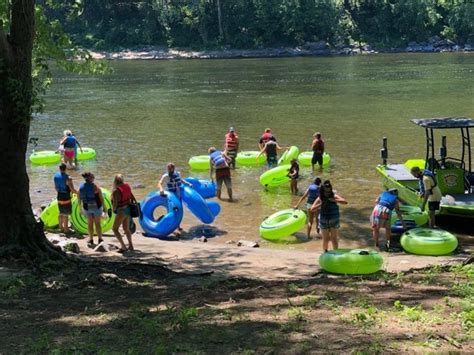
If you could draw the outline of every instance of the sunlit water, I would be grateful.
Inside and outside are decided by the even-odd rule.
[[[83,146],[93,147],[98,153],[96,160],[84,163],[80,169],[94,171],[98,184],[110,188],[115,173],[123,173],[130,184],[144,184],[144,189],[134,189],[137,197],[142,198],[155,187],[168,162],[175,162],[183,175],[207,177],[208,173],[189,172],[187,161],[191,156],[205,154],[209,146],[221,147],[228,126],[234,126],[239,133],[242,150],[256,150],[258,139],[264,128],[271,127],[281,146],[297,145],[302,150],[309,150],[313,133],[320,130],[326,142],[326,148],[333,158],[331,168],[320,175],[331,180],[336,190],[350,202],[342,208],[341,246],[367,245],[370,241],[369,215],[375,198],[381,191],[381,184],[373,168],[380,162],[379,151],[382,137],[389,137],[389,161],[403,161],[411,157],[424,157],[424,131],[408,121],[415,117],[474,116],[474,56],[466,54],[403,54],[368,56],[320,58],[150,61],[123,61],[110,63],[115,71],[111,75],[92,77],[59,73],[46,99],[46,111],[33,120],[31,135],[39,138],[38,150],[56,149],[64,128],[73,129]],[[287,187],[268,193],[259,185],[258,178],[265,168],[239,168],[232,176],[237,203],[222,202],[222,213],[213,226],[220,232],[214,240],[258,239],[258,227],[264,217],[294,204],[297,198],[291,196]],[[56,166],[31,166],[28,162],[32,200],[35,208],[55,197],[52,177]],[[184,226],[195,236],[208,233],[190,213],[185,212]],[[458,135],[448,135],[449,156],[459,151]],[[318,249],[321,241],[314,240],[291,247],[306,249]],[[304,191],[311,179],[309,169],[303,169],[300,190]],[[78,172],[72,172],[76,186],[82,181]]]

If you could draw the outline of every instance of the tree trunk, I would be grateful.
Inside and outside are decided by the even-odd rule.
[[[43,231],[43,225],[35,220],[32,209],[29,192],[29,180],[26,170],[25,158],[31,118],[32,93],[32,53],[34,34],[34,0],[12,0],[11,9],[10,36],[6,36],[0,25],[0,161],[2,165],[0,177],[0,255],[10,254],[34,259],[43,256],[51,256],[61,258],[62,254],[58,253],[47,240]]]
[[[222,21],[222,12],[220,0],[217,0],[217,6],[218,18],[219,36],[222,41],[224,41],[224,35]]]

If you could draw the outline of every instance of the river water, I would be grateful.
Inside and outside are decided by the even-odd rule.
[[[102,76],[80,76],[59,72],[47,95],[45,113],[36,115],[31,128],[31,136],[40,138],[37,150],[55,150],[65,128],[73,129],[83,146],[92,147],[98,152],[96,160],[85,162],[78,172],[72,173],[77,187],[81,181],[79,171],[88,170],[94,171],[98,185],[110,188],[115,173],[122,173],[132,185],[143,184],[145,188],[135,190],[136,197],[142,198],[156,187],[157,179],[165,172],[167,162],[173,161],[184,176],[208,177],[208,173],[191,173],[186,163],[191,156],[205,154],[209,146],[222,147],[225,133],[229,126],[235,127],[240,137],[242,150],[256,150],[259,136],[266,127],[271,127],[281,146],[296,145],[302,150],[310,150],[312,134],[319,130],[326,142],[326,149],[333,158],[331,167],[321,174],[323,179],[330,178],[336,191],[350,202],[342,208],[340,237],[342,246],[369,246],[371,233],[368,220],[374,201],[383,188],[373,167],[380,162],[379,151],[382,137],[387,136],[389,144],[389,161],[394,162],[424,156],[424,130],[409,122],[409,118],[457,116],[474,117],[474,55],[457,54],[398,54],[348,57],[259,59],[139,61],[111,61],[114,73]],[[233,173],[235,203],[221,202],[222,212],[212,227],[204,228],[189,212],[185,212],[183,227],[191,232],[188,237],[218,234],[213,240],[224,242],[230,239],[258,240],[258,227],[264,217],[297,202],[286,187],[268,193],[259,185],[258,178],[265,168],[240,168]],[[32,166],[28,163],[31,196],[34,207],[48,202],[55,195],[52,179],[56,166]],[[449,156],[459,152],[457,133],[448,135]],[[313,241],[283,247],[319,250],[321,241]],[[303,191],[312,179],[309,169],[302,169],[303,179],[298,184]],[[462,234],[472,234],[471,225]]]

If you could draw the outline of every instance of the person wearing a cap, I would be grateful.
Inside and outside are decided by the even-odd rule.
[[[322,182],[320,177],[316,177],[312,184],[309,185],[306,191],[294,207],[296,210],[305,198],[307,198],[306,205],[306,209],[308,213],[307,234],[307,238],[309,241],[311,230],[313,225],[315,223],[317,235],[320,231],[319,226],[319,210],[312,211],[311,208],[313,204],[319,196],[319,190]]]
[[[404,228],[406,227],[400,208],[398,196],[398,190],[393,188],[380,194],[376,200],[376,204],[372,212],[370,219],[375,246],[379,248],[380,227],[384,227],[386,232],[386,249],[389,250],[391,246],[391,218],[393,210],[395,210]]]
[[[233,202],[231,172],[229,167],[229,163],[230,159],[225,152],[219,151],[214,147],[210,147],[208,150],[210,161],[210,177],[212,181],[214,181],[213,176],[215,170],[216,186],[217,184],[216,194],[217,198],[221,200],[221,193],[223,182],[226,186],[229,198],[229,202]]]
[[[228,132],[225,136],[225,141],[224,150],[229,157],[230,158],[229,167],[233,169],[235,169],[236,159],[239,147],[239,138],[235,131],[234,127],[230,127]]]
[[[167,166],[167,172],[163,174],[161,178],[158,183],[158,188],[161,195],[165,196],[165,192],[164,186],[166,186],[166,190],[171,193],[174,193],[181,201],[181,190],[180,188],[183,183],[191,187],[192,187],[192,184],[181,178],[180,174],[175,168],[175,164],[170,162]],[[174,234],[175,237],[179,237],[183,229],[179,225]]]
[[[419,194],[423,199],[421,210],[424,211],[425,209],[426,203],[428,203],[429,225],[430,228],[434,228],[436,223],[435,216],[436,211],[440,209],[440,202],[442,198],[442,193],[438,186],[437,182],[436,177],[433,172],[427,169],[423,170],[416,166],[411,169],[411,174],[418,179],[419,187]]]

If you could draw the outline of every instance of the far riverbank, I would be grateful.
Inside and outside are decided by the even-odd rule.
[[[474,51],[474,44],[458,44],[448,40],[439,40],[435,38],[427,42],[410,42],[406,47],[394,48],[376,48],[369,45],[363,45],[359,46],[351,45],[339,45],[331,48],[325,41],[307,43],[303,46],[291,47],[265,48],[253,49],[242,49],[226,48],[215,50],[195,50],[187,48],[171,48],[156,46],[148,46],[112,51],[90,51],[94,59],[119,60],[155,60],[178,59],[212,59],[257,58],[300,57],[323,56],[340,56],[363,55],[382,53],[438,53],[453,52],[470,53]]]

